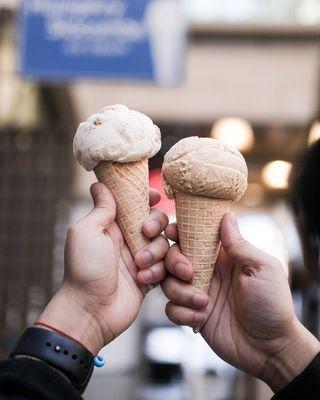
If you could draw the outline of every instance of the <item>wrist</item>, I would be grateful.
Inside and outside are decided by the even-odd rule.
[[[290,334],[286,337],[285,337],[280,345],[280,349],[278,352],[268,359],[266,368],[262,378],[271,388],[276,393],[286,386],[307,367],[314,358],[320,352],[320,342],[297,320],[296,320]]]
[[[86,306],[77,295],[72,288],[63,285],[49,303],[38,319],[38,321],[48,326],[38,325],[44,329],[50,329],[49,326],[64,333],[68,336],[74,339],[80,343],[95,356],[105,344],[104,335],[98,322],[93,313]]]

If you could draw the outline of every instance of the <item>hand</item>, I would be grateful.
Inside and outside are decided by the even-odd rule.
[[[212,349],[224,360],[240,369],[265,381],[274,391],[278,391],[287,384],[306,367],[320,350],[319,342],[307,331],[297,319],[294,309],[288,281],[281,264],[278,260],[252,246],[243,239],[239,231],[235,214],[226,214],[221,223],[220,232],[222,247],[217,261],[211,286],[208,295],[190,284],[193,274],[192,265],[181,253],[177,243],[170,249],[166,258],[166,266],[171,275],[162,283],[163,291],[170,301],[166,309],[168,316],[174,323],[193,326],[201,326],[201,333]],[[178,241],[178,232],[175,224],[170,224],[165,231],[167,238]]]
[[[169,246],[167,239],[160,234],[168,224],[168,218],[163,212],[155,209],[151,210],[150,217],[143,223],[143,233],[153,240],[133,258],[125,242],[122,234],[115,220],[116,213],[114,200],[108,189],[102,183],[95,183],[91,188],[91,193],[94,203],[94,209],[85,217],[71,226],[68,232],[65,250],[65,275],[61,288],[51,301],[38,320],[59,329],[78,340],[94,354],[129,327],[135,319],[139,310],[144,297],[152,286],[163,280],[165,276],[164,258],[168,250]],[[160,201],[160,194],[151,188],[150,193],[150,206],[154,205]]]

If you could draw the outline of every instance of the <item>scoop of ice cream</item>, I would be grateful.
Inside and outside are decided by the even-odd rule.
[[[158,152],[161,146],[161,137],[159,128],[155,125],[149,117],[137,111],[130,109],[123,105],[115,105],[106,107],[98,113],[91,116],[84,122],[80,123],[75,136],[73,146],[75,157],[82,166],[89,171],[95,168],[100,161],[110,161],[123,163],[137,161],[143,158],[150,158]]]
[[[189,137],[181,140],[170,149],[165,156],[162,169],[164,189],[169,197],[174,197],[176,192],[183,192],[206,197],[236,201],[240,199],[246,190],[248,173],[246,163],[243,157],[239,151],[223,144],[216,139],[193,137]]]

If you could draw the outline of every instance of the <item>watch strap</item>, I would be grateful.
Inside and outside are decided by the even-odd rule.
[[[10,354],[9,357],[22,356],[30,356],[44,361],[67,376],[75,388],[82,394],[90,379],[94,368],[93,355],[83,346],[70,338],[66,337],[59,333],[45,329],[36,327],[32,327],[26,329],[17,342]]]

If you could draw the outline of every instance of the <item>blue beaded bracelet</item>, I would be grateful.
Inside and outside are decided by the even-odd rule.
[[[94,364],[94,366],[98,368],[102,368],[105,364],[105,359],[101,356],[95,356],[93,360]]]

